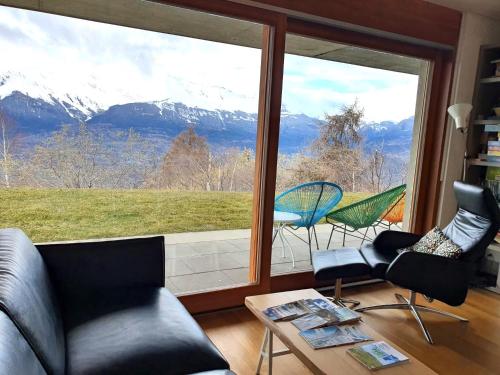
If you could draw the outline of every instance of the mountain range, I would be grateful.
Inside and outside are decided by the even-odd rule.
[[[94,82],[78,96],[78,89],[71,93],[64,92],[64,87],[57,90],[48,90],[50,83],[39,83],[44,79],[33,80],[19,74],[8,73],[0,76],[0,108],[13,122],[27,144],[34,145],[64,124],[75,124],[84,121],[90,126],[124,130],[132,128],[143,137],[163,143],[166,150],[170,140],[189,127],[194,127],[197,134],[204,136],[213,147],[222,147],[255,148],[257,119],[257,114],[228,108],[226,109],[204,108],[171,99],[155,101],[136,101],[126,102],[128,98],[133,99],[132,95],[121,97],[118,104],[109,104]],[[364,139],[363,148],[368,152],[382,145],[386,153],[407,157],[411,146],[414,118],[410,118],[397,122],[364,123],[359,131]],[[290,154],[305,150],[318,135],[322,120],[302,114],[289,113],[284,105],[282,110],[280,136],[280,152]],[[191,94],[206,97],[208,93],[199,88],[189,87]],[[230,102],[225,100],[223,88],[217,88],[217,93],[223,103]]]

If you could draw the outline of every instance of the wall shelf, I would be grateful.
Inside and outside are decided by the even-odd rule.
[[[500,77],[494,76],[492,77],[483,78],[479,81],[482,83],[500,83]]]
[[[500,162],[488,161],[476,158],[474,159],[470,159],[468,160],[468,164],[471,166],[475,166],[494,167],[500,167]]]
[[[476,120],[472,123],[475,125],[500,125],[500,119],[496,119],[498,120]]]

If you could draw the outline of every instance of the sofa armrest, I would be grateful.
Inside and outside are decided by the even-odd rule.
[[[397,285],[439,300],[453,306],[458,306],[464,302],[467,294],[468,286],[468,282],[474,270],[473,264],[453,259],[435,255],[411,251],[400,253],[389,266],[386,272],[386,279],[391,282]]]
[[[52,280],[56,288],[65,295],[109,288],[134,287],[163,287],[165,283],[165,253],[163,236],[100,241],[88,241],[65,243],[43,244],[36,245],[45,262]]]
[[[417,242],[423,237],[420,235],[406,232],[387,230],[382,232],[375,238],[373,242],[373,246],[380,252],[385,253],[391,253],[399,249],[411,246]]]

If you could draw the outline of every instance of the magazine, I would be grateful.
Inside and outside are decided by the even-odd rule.
[[[347,352],[370,370],[376,370],[408,362],[410,360],[401,353],[396,350],[385,342],[379,341],[381,342],[376,342],[359,346],[354,348],[348,349]]]
[[[325,309],[321,309],[312,313],[309,313],[293,320],[292,323],[301,331],[333,325],[337,325],[355,322],[361,319],[361,315],[346,307],[338,307],[331,305]]]
[[[314,349],[318,349],[343,345],[361,342],[371,340],[371,338],[362,332],[358,326],[350,325],[344,326],[331,326],[303,331],[298,334],[304,338],[309,345]]]
[[[291,320],[307,314],[309,314],[320,310],[334,307],[334,305],[328,301],[323,299],[304,299],[268,308],[263,311],[263,312],[270,320],[277,321]]]

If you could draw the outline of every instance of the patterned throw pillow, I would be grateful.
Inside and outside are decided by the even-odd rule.
[[[443,256],[448,258],[457,259],[461,256],[462,252],[462,249],[450,239],[447,239],[447,240],[440,244],[437,248],[433,253],[433,255]]]
[[[431,254],[444,242],[448,239],[437,226],[430,231],[415,244],[412,246],[405,249],[407,250]]]

